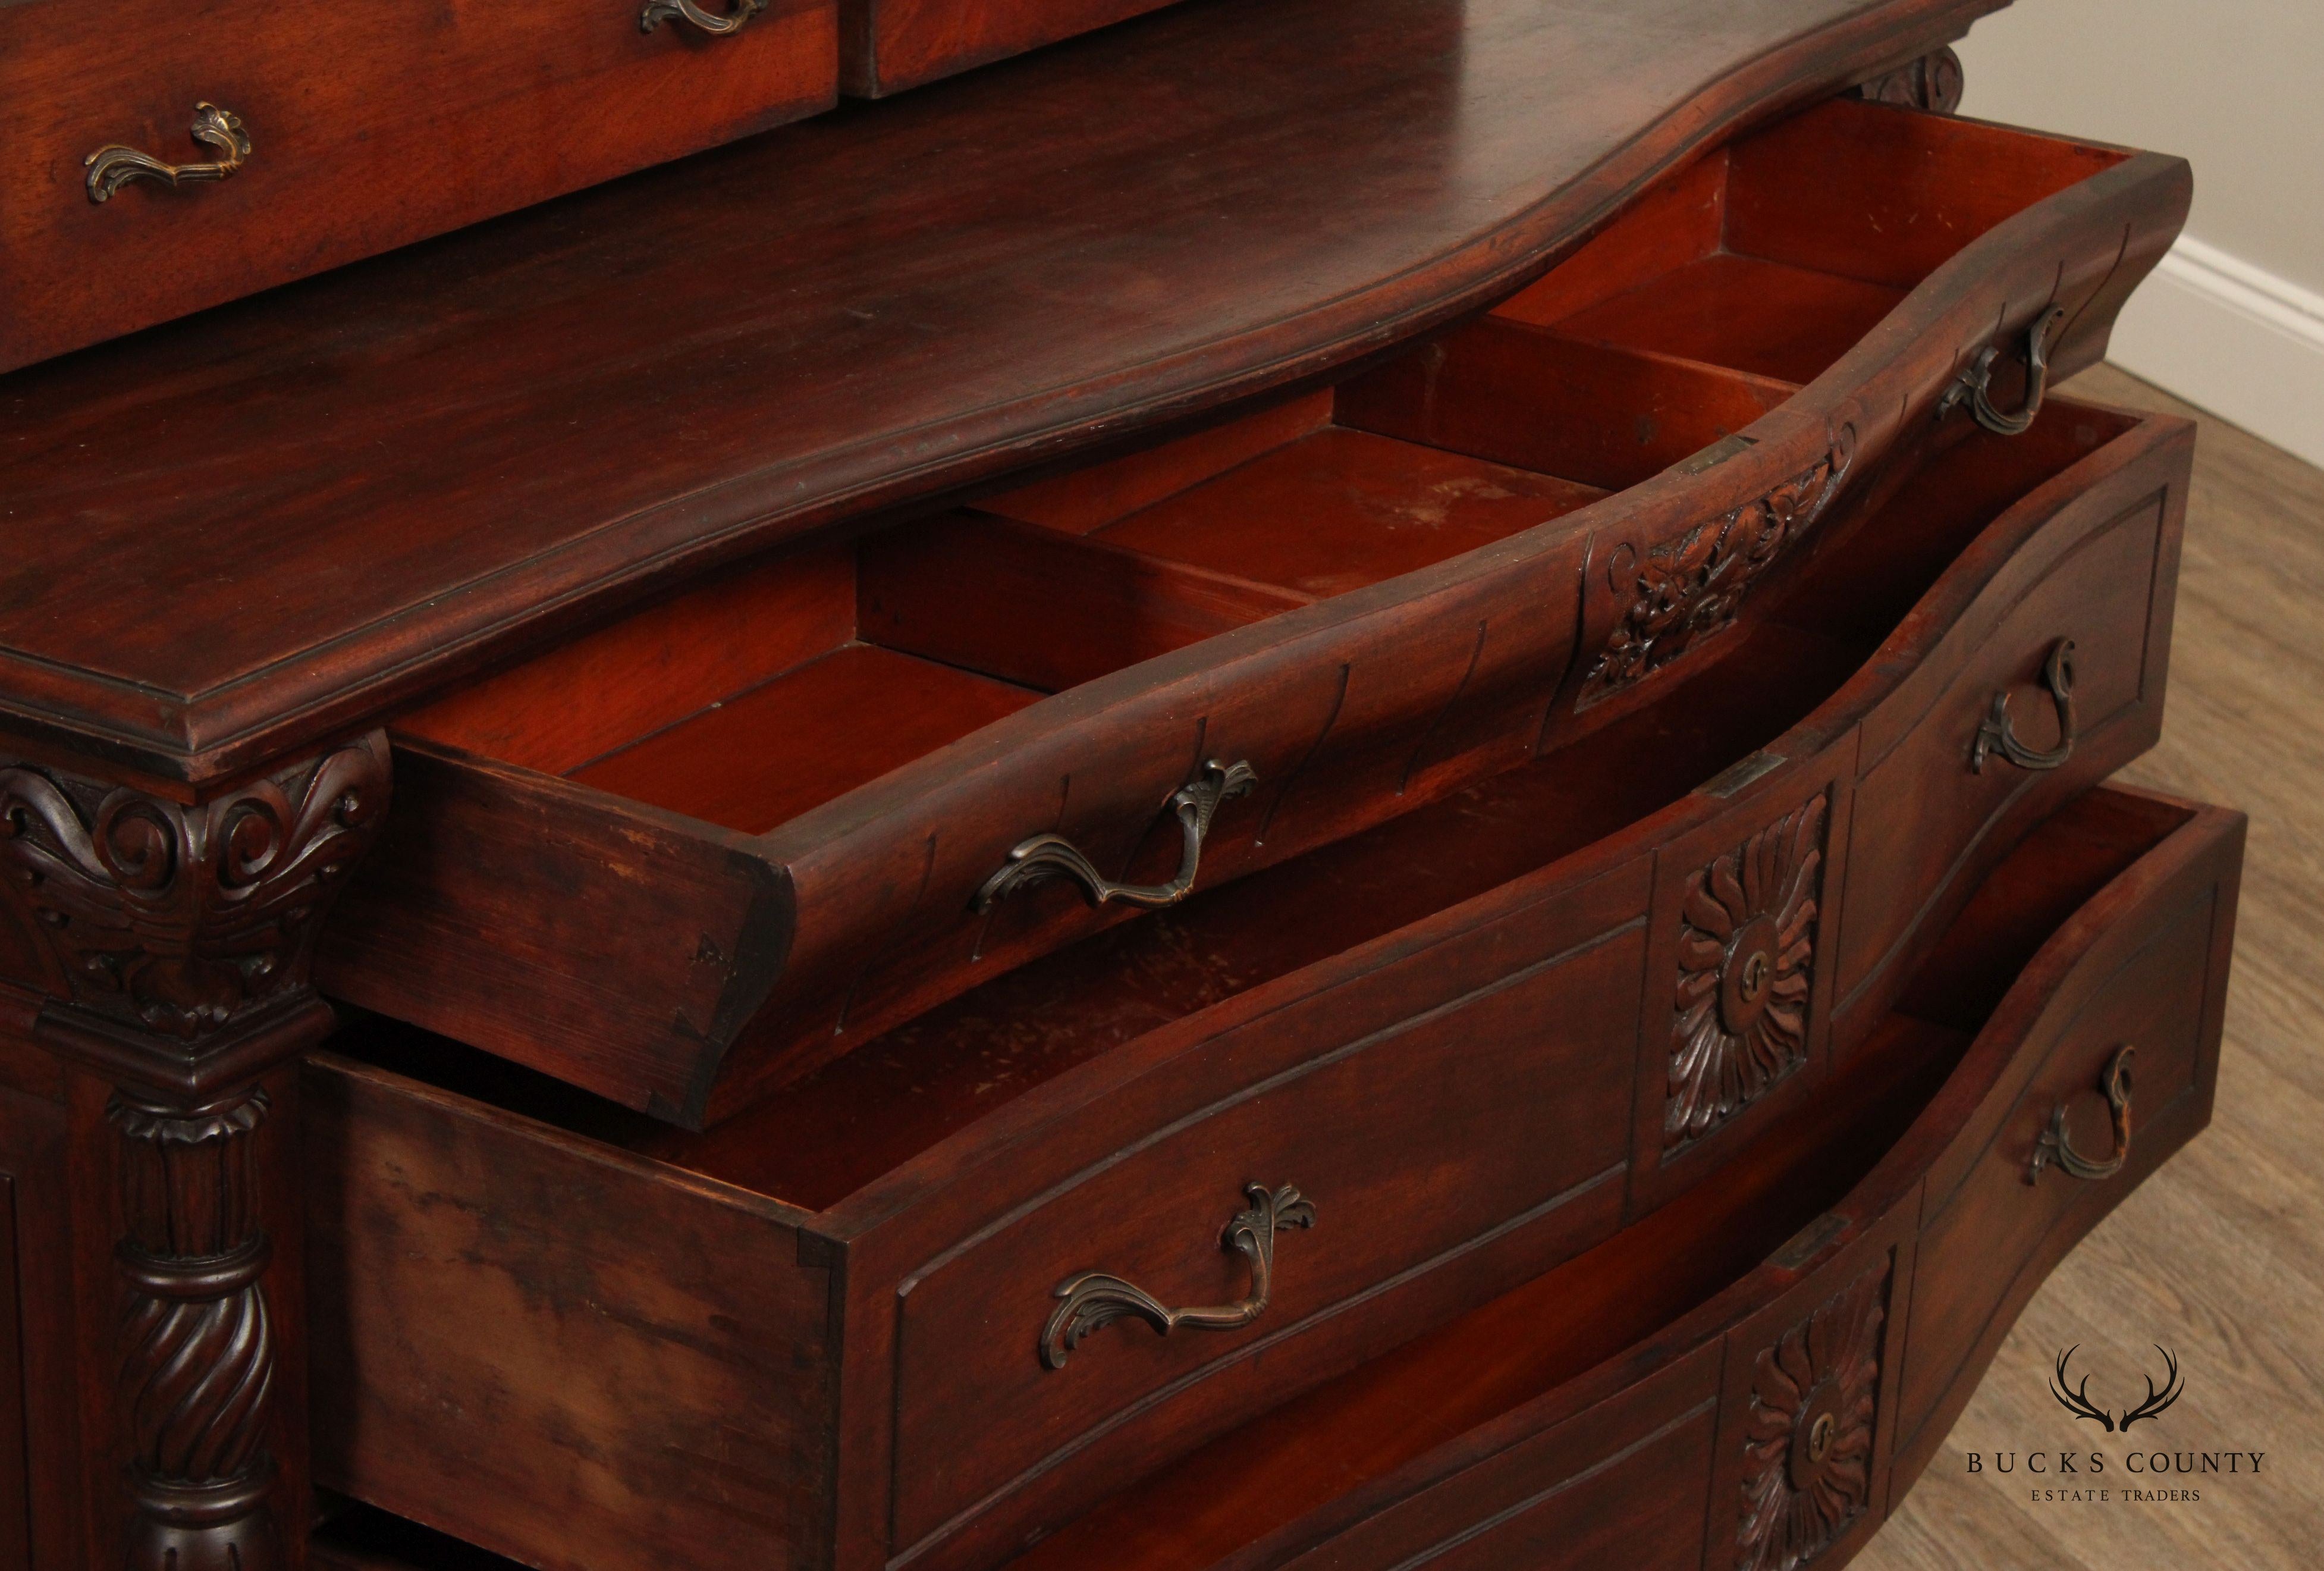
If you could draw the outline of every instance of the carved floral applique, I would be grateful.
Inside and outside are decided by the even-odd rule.
[[[1615,591],[1628,597],[1626,608],[1585,679],[1576,707],[1585,707],[1680,658],[1699,642],[1733,624],[1747,594],[1824,513],[1847,473],[1853,452],[1853,428],[1845,428],[1831,450],[1815,465],[1753,501],[1648,549],[1643,561],[1628,543],[1618,549],[1608,569]]]
[[[1691,877],[1683,903],[1674,1020],[1665,1114],[1664,1149],[1667,1151],[1699,1139],[1757,1100],[1804,1062],[1827,799],[1820,795]]]

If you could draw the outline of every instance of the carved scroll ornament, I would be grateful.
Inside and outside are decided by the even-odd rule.
[[[273,1245],[262,1224],[260,1132],[270,1105],[260,1082],[272,1064],[312,1041],[328,1021],[305,985],[318,924],[376,833],[388,805],[389,745],[376,733],[193,806],[32,763],[0,764],[0,882],[28,929],[43,939],[59,1040],[106,1044],[96,1065],[116,1079],[108,1108],[123,1232],[114,1253],[126,1303],[117,1330],[128,1571],[277,1571],[288,1562],[274,1506],[277,1331],[267,1298]]]
[[[303,984],[319,918],[371,841],[387,807],[388,745],[376,733],[294,769],[253,782],[206,804],[191,807],[24,763],[0,768],[0,856],[12,898],[44,938],[70,1000],[97,1014],[186,1041],[207,1036]]]
[[[1626,602],[1619,619],[1585,677],[1576,708],[1588,707],[1681,658],[1698,643],[1733,624],[1748,594],[1820,519],[1844,481],[1853,453],[1853,430],[1845,427],[1831,450],[1817,463],[1757,498],[1648,549],[1642,559],[1628,542],[1617,548],[1608,568],[1609,586]]]
[[[1863,99],[1907,106],[1941,114],[1952,114],[1959,109],[1964,93],[1965,75],[1961,60],[1950,45],[1862,84],[1855,91]]]

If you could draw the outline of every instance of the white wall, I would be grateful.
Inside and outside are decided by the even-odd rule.
[[[2318,464],[2324,464],[2324,0],[2023,0],[1979,23],[1960,48],[1967,79],[1963,114],[2181,154],[2194,164],[2197,194],[2185,237],[2129,306],[2115,336],[2112,358],[2135,373]]]

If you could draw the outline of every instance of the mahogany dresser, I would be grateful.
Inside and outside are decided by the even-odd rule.
[[[95,31],[57,0],[0,5],[0,74],[23,120],[0,233],[0,1566],[56,1571],[1078,1571],[1556,1567],[1769,1571],[1844,1563],[1924,1470],[2025,1300],[2076,1241],[2209,1118],[2243,850],[2238,815],[2106,784],[2162,724],[2192,428],[2056,395],[2177,234],[2190,192],[2182,162],[1960,119],[1955,39],[1999,0],[396,0],[337,9],[123,0]]]

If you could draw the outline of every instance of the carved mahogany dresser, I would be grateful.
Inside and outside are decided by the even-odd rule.
[[[556,0],[293,7],[188,0],[8,0],[0,35],[15,149],[0,188],[0,1566],[57,1571],[966,1571],[1605,1567],[1768,1571],[1847,1560],[1928,1464],[2028,1296],[2079,1238],[2209,1120],[2243,846],[2237,814],[2105,784],[2159,734],[2192,437],[2187,423],[2055,396],[2176,235],[2191,188],[2180,160],[1960,119],[1955,39],[2000,0]]]

